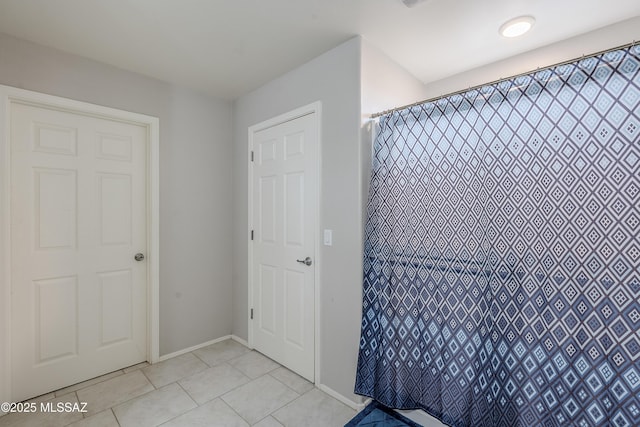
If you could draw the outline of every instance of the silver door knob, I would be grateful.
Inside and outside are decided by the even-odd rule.
[[[297,262],[302,263],[308,266],[312,265],[312,259],[309,257],[307,257],[303,260],[296,260]]]
[[[144,254],[140,253],[136,253],[138,254],[135,254],[134,259],[139,262],[144,260],[145,258]]]

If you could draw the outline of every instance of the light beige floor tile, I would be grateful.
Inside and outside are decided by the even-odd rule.
[[[28,413],[10,413],[0,418],[0,426],[5,427],[61,427],[82,419],[84,415],[80,412],[53,412],[58,410],[57,404],[62,403],[69,403],[73,405],[78,405],[78,400],[75,394],[68,394],[68,395],[52,399],[45,402],[34,402],[36,411]],[[43,410],[43,404],[52,409]]]
[[[133,398],[137,397],[154,390],[153,386],[140,370],[119,376],[77,391],[79,401],[87,403],[88,415],[92,415],[97,413]]]
[[[204,405],[190,411],[162,425],[162,427],[249,427],[249,425],[226,404],[221,399],[216,399]]]
[[[233,359],[227,362],[232,366],[240,371],[250,378],[255,379],[271,371],[282,366],[267,357],[255,351],[252,351],[243,355]]]
[[[272,417],[268,416],[259,422],[253,425],[253,427],[283,427],[282,424],[281,424]]]
[[[272,416],[286,427],[296,427],[300,426],[315,427],[342,426],[356,415],[356,411],[317,389],[313,389],[299,398],[272,414]]]
[[[303,394],[309,391],[314,388],[314,384],[311,383],[302,377],[293,372],[286,368],[282,367],[269,372],[269,374],[298,393]]]
[[[207,364],[212,367],[219,364],[244,354],[250,351],[247,347],[231,339],[230,339],[196,350],[193,353]]]
[[[199,405],[209,401],[250,381],[250,379],[234,368],[225,363],[218,365],[179,381],[179,383],[185,390]]]
[[[114,407],[113,411],[121,427],[143,427],[147,426],[151,427],[159,425],[196,407],[196,404],[177,383],[173,383],[162,388],[126,402]]]
[[[123,375],[123,371],[119,370],[85,381],[65,388],[56,391],[55,393],[56,397],[62,396],[69,393],[100,383],[115,377]]]
[[[253,424],[259,421],[274,411],[297,398],[299,394],[295,392],[270,376],[266,375],[239,387],[221,397],[221,398],[249,423]]]
[[[156,388],[159,388],[176,381],[202,371],[208,368],[208,366],[191,353],[184,354],[144,368],[143,367],[142,371]]]
[[[109,409],[96,414],[82,420],[69,425],[69,427],[120,427],[111,409]]]
[[[133,371],[144,368],[149,366],[151,365],[147,362],[143,362],[126,368],[123,370],[125,374],[126,373],[133,372]]]

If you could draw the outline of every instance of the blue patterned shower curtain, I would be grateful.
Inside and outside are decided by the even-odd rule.
[[[355,391],[395,408],[422,408],[452,426],[548,427],[585,426],[640,427],[640,46],[610,52],[458,94],[381,117],[376,140],[366,224],[362,329]]]

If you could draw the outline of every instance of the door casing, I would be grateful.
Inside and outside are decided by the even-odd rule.
[[[254,229],[253,216],[253,172],[251,154],[254,149],[254,134],[260,131],[298,118],[315,112],[317,135],[317,147],[316,160],[317,164],[316,195],[316,215],[317,219],[315,245],[315,262],[318,267],[314,271],[314,333],[315,337],[314,372],[315,384],[320,384],[320,349],[321,345],[320,338],[320,296],[321,280],[320,267],[322,263],[320,247],[320,236],[319,227],[322,222],[321,211],[321,157],[322,149],[321,126],[322,122],[321,115],[322,103],[318,101],[259,123],[249,127],[248,132],[248,155],[247,159],[248,171],[248,234]],[[252,241],[249,236],[248,243],[248,261],[247,265],[248,275],[248,342],[249,348],[254,349],[253,324],[250,311],[254,305],[253,284],[253,262],[254,258]]]
[[[159,360],[159,187],[159,118],[96,105],[7,86],[0,85],[0,314],[0,382],[0,402],[11,402],[12,393],[11,378],[11,243],[10,169],[11,165],[10,140],[10,123],[11,103],[17,102],[100,118],[133,123],[147,128],[147,204],[147,359],[151,364]]]

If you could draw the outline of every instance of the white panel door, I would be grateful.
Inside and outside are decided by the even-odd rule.
[[[317,189],[317,129],[316,114],[314,113],[253,133],[253,139],[252,222],[254,231],[252,267],[253,333],[253,344],[254,348],[313,382],[314,381],[315,331],[314,323],[315,287],[314,283]],[[310,266],[303,262],[308,257]]]
[[[146,127],[34,106],[11,103],[11,235],[12,307],[12,381],[13,399],[17,401],[38,395],[147,360],[147,277],[146,262],[134,260],[134,254],[146,252],[146,166],[147,132]]]

